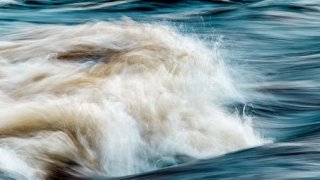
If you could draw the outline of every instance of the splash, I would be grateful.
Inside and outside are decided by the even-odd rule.
[[[93,175],[112,176],[121,176],[149,171],[176,164],[193,159],[206,158],[261,144],[263,140],[253,131],[249,117],[240,117],[227,111],[223,105],[225,100],[241,97],[241,93],[236,90],[219,54],[219,48],[209,48],[198,39],[182,35],[169,26],[154,24],[142,24],[130,21],[116,23],[110,22],[103,22],[72,26],[51,26],[47,25],[26,27],[5,42],[0,43],[0,151],[2,155],[0,159],[0,171],[15,177],[24,177],[28,179],[50,179],[58,177],[84,177]],[[6,163],[12,158],[14,162]],[[16,164],[13,168],[12,163]]]

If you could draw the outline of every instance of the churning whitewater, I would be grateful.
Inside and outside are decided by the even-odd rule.
[[[73,26],[61,25],[25,25],[11,36],[5,36],[0,44],[0,149],[0,171],[20,179],[51,179],[65,176],[82,177],[102,175],[111,177],[127,175],[149,171],[195,159],[206,158],[261,144],[265,141],[252,128],[250,117],[229,112],[224,106],[225,100],[246,98],[234,86],[235,82],[231,79],[220,55],[218,45],[209,47],[196,37],[186,36],[167,25],[138,23],[128,20],[119,22],[99,22]]]

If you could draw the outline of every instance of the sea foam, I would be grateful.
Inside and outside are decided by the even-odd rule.
[[[252,128],[250,117],[238,115],[229,111],[224,107],[225,101],[241,99],[241,93],[234,87],[235,83],[230,76],[217,47],[210,48],[197,38],[183,35],[170,26],[155,24],[143,24],[130,21],[121,22],[101,22],[72,26],[44,25],[21,28],[15,35],[13,39],[0,47],[0,139],[0,150],[7,156],[13,157],[18,165],[13,169],[7,162],[7,158],[0,158],[0,170],[16,177],[23,175],[29,180],[33,177],[48,178],[63,175],[83,177],[93,175],[120,176],[144,172],[194,159],[208,158],[240,149],[262,144],[264,140]]]

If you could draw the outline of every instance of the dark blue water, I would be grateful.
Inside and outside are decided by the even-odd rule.
[[[140,0],[132,1],[118,1],[28,0],[23,0],[12,3],[3,3],[0,8],[0,34],[7,35],[17,27],[26,24],[62,24],[71,25],[102,21],[118,21],[124,18],[129,18],[135,21],[147,23],[162,23],[177,28],[181,33],[197,37],[210,44],[215,41],[221,41],[222,54],[229,67],[233,67],[230,71],[234,79],[239,82],[238,88],[249,97],[247,101],[234,103],[226,105],[232,111],[236,109],[253,117],[254,128],[265,137],[274,141],[261,146],[243,150],[204,160],[196,160],[187,163],[150,172],[116,179],[262,179],[320,179],[320,31],[320,0],[242,0],[164,1],[144,1]],[[100,179],[105,177],[87,177]]]

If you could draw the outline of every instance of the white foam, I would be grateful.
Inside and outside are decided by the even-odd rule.
[[[0,6],[2,6],[10,4],[19,4],[19,2],[14,0],[0,0]]]
[[[219,49],[209,48],[198,39],[181,35],[168,26],[153,24],[141,24],[133,22],[110,23],[102,22],[94,24],[87,24],[76,26],[43,26],[27,28],[35,31],[20,32],[21,41],[13,41],[7,46],[1,46],[0,57],[5,63],[0,69],[0,97],[4,97],[0,103],[0,131],[16,123],[29,121],[26,117],[34,117],[33,124],[43,120],[49,125],[53,120],[56,128],[66,127],[74,129],[91,128],[91,131],[82,131],[80,144],[89,149],[84,156],[76,152],[72,142],[63,145],[62,141],[56,139],[56,148],[62,150],[53,152],[63,155],[72,154],[71,158],[89,169],[91,160],[96,158],[101,162],[99,170],[88,172],[114,176],[127,175],[156,169],[165,164],[174,164],[179,161],[178,157],[206,158],[261,144],[265,141],[253,130],[250,117],[241,117],[228,111],[223,105],[230,99],[237,100],[242,99],[242,93],[237,90],[219,53]],[[86,45],[119,51],[120,54],[114,56],[117,63],[108,65],[113,70],[111,74],[97,75],[104,65],[96,62],[62,61],[57,60],[57,54],[66,51],[77,45]],[[41,147],[47,143],[47,138],[29,138],[24,149],[29,152],[37,144],[39,154],[50,151]],[[13,162],[24,167],[20,172],[26,172],[28,160],[18,161]],[[4,142],[15,151],[16,146],[9,145],[18,140],[13,138]],[[98,147],[88,145],[90,137],[95,137]],[[17,169],[10,167],[6,170],[15,172]],[[124,66],[121,62],[133,61]],[[31,160],[37,158],[30,155]],[[11,157],[15,155],[6,153]],[[30,179],[31,175],[25,175]]]
[[[2,175],[10,176],[8,177],[20,179],[23,177],[27,179],[33,179],[35,180],[40,179],[34,175],[36,174],[36,168],[31,167],[31,165],[26,163],[22,157],[14,151],[6,148],[4,147],[0,147],[0,172],[5,173]]]

